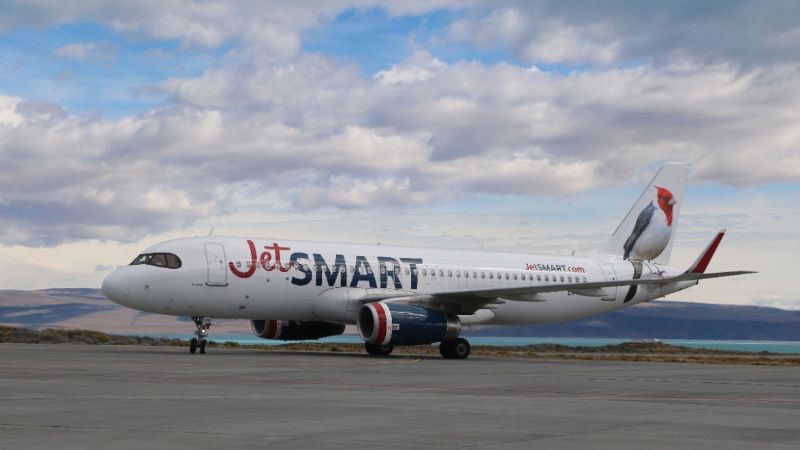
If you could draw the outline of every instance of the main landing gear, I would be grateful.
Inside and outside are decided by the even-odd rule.
[[[393,350],[393,345],[390,344],[384,345],[365,343],[365,348],[368,354],[375,356],[388,356]]]
[[[465,359],[469,356],[471,349],[469,342],[463,338],[459,338],[455,339],[442,341],[439,346],[441,356],[446,359]]]
[[[208,342],[207,338],[208,336],[208,331],[212,325],[211,318],[203,316],[198,316],[196,317],[191,317],[197,328],[195,332],[196,337],[193,337],[190,341],[190,345],[189,349],[190,353],[195,354],[198,348],[201,354],[205,354]]]
[[[439,346],[440,354],[446,359],[465,359],[470,355],[471,347],[468,341],[462,337],[454,339],[442,341]],[[393,345],[382,345],[365,343],[365,348],[368,354],[375,356],[387,356],[393,352]]]

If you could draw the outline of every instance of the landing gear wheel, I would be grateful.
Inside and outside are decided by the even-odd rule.
[[[388,356],[393,351],[393,347],[391,344],[383,345],[365,343],[365,348],[368,354],[376,356]]]
[[[212,325],[211,318],[203,316],[190,317],[198,329],[195,332],[195,337],[190,340],[190,353],[195,354],[198,348],[199,348],[201,354],[205,354],[208,342],[207,339],[208,335],[208,331]]]
[[[466,359],[469,355],[471,351],[471,347],[468,341],[463,338],[458,338],[453,340],[442,341],[439,346],[440,354],[446,359]]]
[[[442,341],[439,345],[439,351],[442,357],[444,358],[448,358],[450,353],[451,353],[452,341]]]

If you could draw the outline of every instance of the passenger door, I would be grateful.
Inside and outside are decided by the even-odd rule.
[[[206,285],[211,286],[227,286],[227,272],[225,251],[222,243],[205,243],[205,249],[207,264],[207,278]]]

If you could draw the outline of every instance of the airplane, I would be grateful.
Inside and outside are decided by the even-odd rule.
[[[461,335],[462,326],[497,324],[538,324],[564,321],[612,311],[662,297],[698,284],[699,280],[755,273],[749,271],[705,272],[726,231],[720,230],[692,265],[685,269],[668,266],[689,169],[686,163],[664,163],[606,243],[602,253],[589,257],[473,251],[214,236],[192,237],[166,241],[147,248],[128,265],[116,268],[102,283],[103,294],[116,303],[146,312],[191,317],[197,329],[188,350],[205,354],[212,318],[249,319],[255,336],[273,340],[314,340],[343,333],[347,324],[355,325],[369,355],[389,355],[395,346],[439,344],[440,355],[448,359],[467,359],[472,347]]]

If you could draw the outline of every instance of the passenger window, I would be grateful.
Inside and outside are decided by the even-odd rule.
[[[505,279],[508,280],[509,280],[509,275],[507,272],[505,275]]]
[[[241,261],[237,261],[236,263],[236,267],[239,268],[241,268]]]
[[[565,277],[563,276],[564,275],[560,276],[560,281],[563,283],[565,281]]]
[[[418,269],[413,269],[412,273],[415,275],[419,274],[418,273]]]
[[[585,277],[583,277],[583,282],[587,282],[587,278]]]
[[[568,276],[567,280],[568,280],[569,283],[572,283],[572,276]]]
[[[443,270],[439,270],[439,276],[442,277],[444,276],[444,274]]]
[[[485,272],[481,272],[481,278],[484,279],[485,279]]]
[[[461,272],[460,271],[456,271],[456,277],[460,277],[461,276]]]
[[[408,276],[410,273],[410,271],[407,267],[405,270],[405,274]],[[400,269],[398,268],[396,268],[396,273],[399,273]]]
[[[448,277],[452,277],[452,271],[448,271]]]
[[[542,280],[541,275],[537,275],[537,281],[541,281]]]
[[[513,279],[516,280],[518,279],[518,275],[516,273],[513,275]]]
[[[545,275],[544,280],[545,282],[549,281],[549,276],[547,275]]]
[[[493,273],[489,273],[489,279],[493,279],[494,278],[494,274]]]

